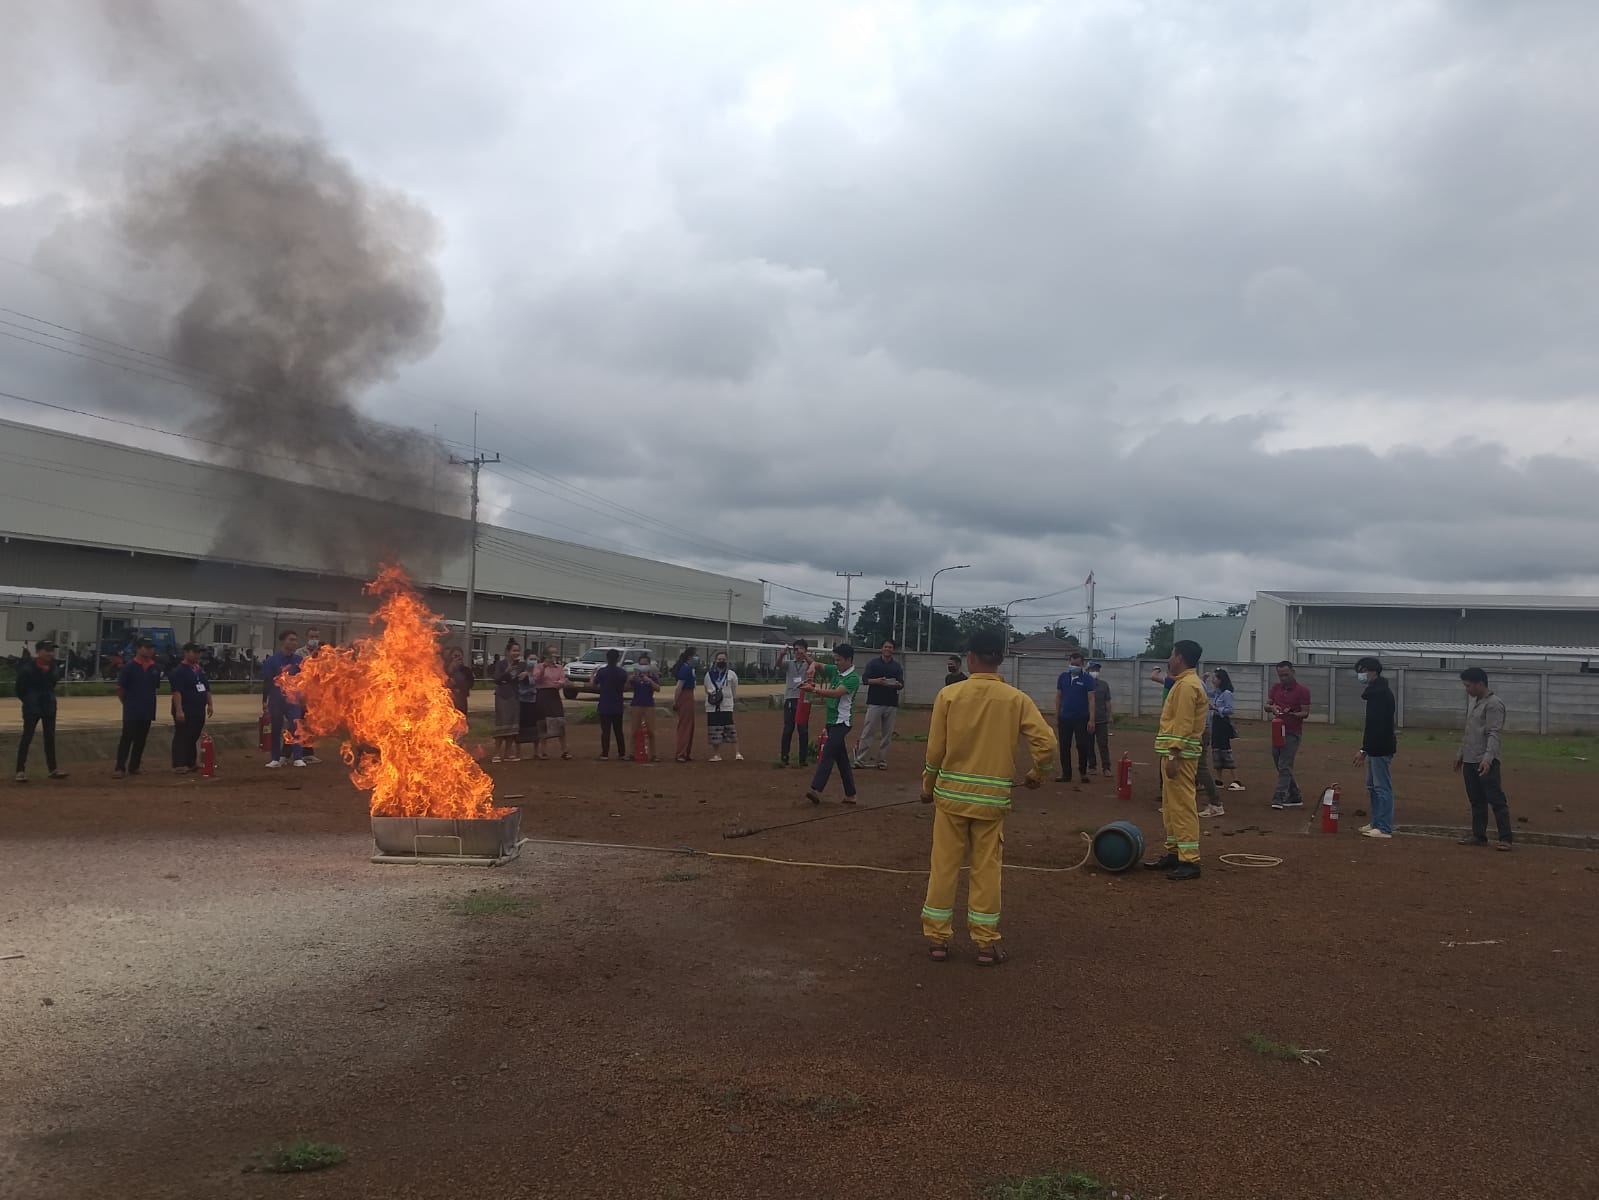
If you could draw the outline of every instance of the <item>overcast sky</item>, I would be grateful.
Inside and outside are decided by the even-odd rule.
[[[1030,4],[941,0],[861,3],[305,2],[270,18],[289,83],[282,100],[367,178],[406,193],[436,216],[447,313],[436,349],[364,398],[369,411],[467,442],[476,408],[482,444],[516,461],[484,482],[503,523],[835,594],[834,570],[864,571],[855,594],[957,562],[974,566],[939,579],[939,606],[1004,602],[1098,578],[1102,606],[1168,593],[1229,600],[1267,588],[1588,591],[1599,585],[1599,153],[1599,9],[1587,0],[1356,0]],[[74,326],[85,294],[25,266],[64,216],[88,204],[139,134],[119,116],[116,78],[95,91],[40,65],[0,119],[0,304]],[[0,338],[0,389],[114,412],[121,373]],[[814,615],[826,602],[775,590],[773,609]],[[9,402],[6,415],[70,425],[68,419]],[[1081,592],[1022,610],[1073,612]],[[608,499],[690,533],[686,537],[606,505]],[[528,467],[587,489],[578,496]]]

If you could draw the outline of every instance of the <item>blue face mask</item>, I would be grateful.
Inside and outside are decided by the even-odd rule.
[[[1073,664],[1068,666],[1069,673],[1075,675],[1081,673],[1083,669],[1080,665]]]
[[[1369,672],[1357,672],[1356,675],[1357,680],[1364,684],[1370,685],[1372,678]]]

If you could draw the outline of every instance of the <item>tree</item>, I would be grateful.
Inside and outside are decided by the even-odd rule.
[[[1231,617],[1246,616],[1249,607],[1247,603],[1240,603],[1227,606],[1226,615]]]
[[[854,643],[861,646],[879,646],[886,638],[892,638],[906,650],[916,649],[919,644],[928,615],[922,600],[915,596],[907,597],[890,589],[884,589],[865,601],[852,631]],[[930,649],[956,650],[962,643],[961,630],[953,618],[935,611],[932,616]]]
[[[784,629],[791,634],[800,635],[817,635],[828,631],[828,627],[821,622],[805,618],[792,614],[768,615],[763,623],[767,626]]]
[[[966,609],[960,613],[957,624],[959,634],[962,639],[969,639],[972,634],[981,630],[990,630],[1004,632],[1007,624],[1004,610],[996,606],[986,606]]]
[[[1144,657],[1164,659],[1170,657],[1175,639],[1175,630],[1173,622],[1159,618],[1151,627],[1143,653]]]
[[[828,615],[822,624],[825,630],[835,633],[842,633],[845,614],[844,603],[835,600],[832,604]]]

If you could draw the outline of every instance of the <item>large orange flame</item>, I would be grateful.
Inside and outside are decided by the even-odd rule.
[[[298,676],[283,679],[284,691],[306,707],[301,732],[320,739],[342,730],[349,734],[341,749],[355,786],[371,792],[370,811],[375,816],[485,818],[502,815],[492,802],[493,781],[455,739],[467,729],[448,692],[440,647],[442,619],[428,609],[400,567],[388,564],[365,591],[384,598],[372,620],[374,633],[346,648],[324,646],[303,661]]]

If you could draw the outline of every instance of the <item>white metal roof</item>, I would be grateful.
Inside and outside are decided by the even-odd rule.
[[[0,606],[18,608],[56,608],[75,611],[100,610],[116,615],[127,614],[175,614],[286,619],[304,622],[318,621],[330,623],[366,620],[364,614],[332,611],[128,595],[19,587],[0,588]]]
[[[1312,607],[1367,607],[1459,609],[1590,611],[1599,616],[1599,596],[1512,594],[1501,595],[1470,593],[1455,594],[1312,591],[1264,591],[1259,594],[1293,605]]]
[[[1372,642],[1331,639],[1310,639],[1295,641],[1295,650],[1308,652],[1363,654],[1423,657],[1544,660],[1577,662],[1599,660],[1599,647],[1433,642],[1382,641]]]

